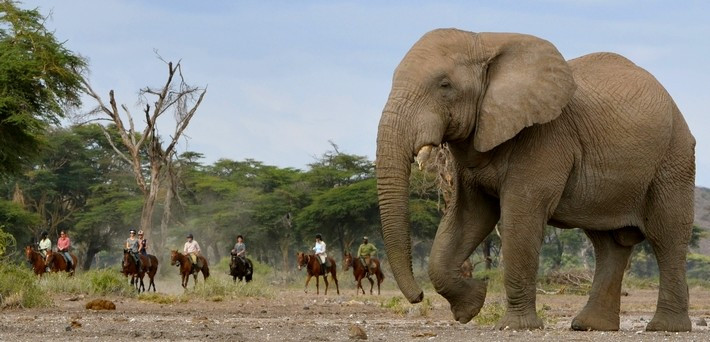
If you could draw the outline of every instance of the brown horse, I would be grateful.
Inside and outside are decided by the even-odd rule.
[[[25,248],[25,254],[28,261],[32,266],[34,273],[40,277],[44,274],[46,270],[45,261],[41,254],[33,249],[31,245],[27,245]]]
[[[157,273],[158,263],[158,259],[153,255],[146,255],[138,254],[142,265],[140,272],[139,271],[135,260],[128,249],[124,249],[124,253],[122,267],[122,273],[127,276],[131,275],[131,285],[135,286],[139,293],[142,291],[146,292],[143,280],[144,275],[147,273],[150,280],[148,290],[149,291],[152,285],[155,293],[156,290],[154,280],[155,274]]]
[[[198,264],[202,264],[200,269],[197,265],[193,265],[191,260],[189,256],[180,253],[176,250],[171,250],[171,265],[175,266],[176,264],[179,268],[182,279],[182,287],[186,289],[189,279],[189,275],[192,274],[194,278],[195,286],[197,285],[197,277],[199,272],[202,271],[203,277],[205,281],[209,276],[209,268],[207,259],[201,255],[198,256]]]
[[[370,293],[372,296],[373,292],[374,281],[371,277],[373,272],[377,279],[378,291],[378,296],[380,293],[380,286],[384,279],[384,275],[381,270],[380,263],[377,258],[371,258],[370,262],[375,265],[369,270],[367,270],[359,258],[355,258],[347,251],[344,256],[344,271],[348,271],[351,266],[353,269],[353,274],[357,283],[356,294],[359,294],[358,289],[362,290],[362,294],[366,294],[361,282],[363,278],[367,278],[371,284]]]
[[[307,273],[307,279],[305,285],[305,291],[307,294],[307,288],[312,276],[315,276],[316,280],[316,284],[317,294],[319,294],[319,276],[323,276],[325,284],[325,293],[327,296],[328,285],[327,274],[325,270],[321,270],[321,264],[319,258],[313,254],[306,254],[302,252],[298,252],[297,257],[298,269],[301,271],[302,267],[306,267]],[[337,294],[339,294],[339,287],[336,272],[336,265],[335,260],[331,257],[327,257],[330,267],[329,271],[334,282],[335,282]]]
[[[45,264],[50,267],[51,272],[57,272],[64,271],[69,272],[70,276],[74,275],[77,263],[77,258],[74,254],[70,253],[70,256],[72,260],[71,266],[69,267],[62,252],[54,252],[48,249]]]

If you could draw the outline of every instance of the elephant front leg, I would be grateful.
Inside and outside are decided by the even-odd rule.
[[[467,323],[479,312],[485,300],[487,286],[486,282],[469,278],[464,278],[459,271],[459,266],[468,258],[478,245],[490,234],[498,220],[499,212],[497,205],[494,200],[479,192],[467,193],[467,189],[457,189],[454,202],[450,204],[449,209],[441,222],[432,247],[429,266],[429,275],[437,292],[449,301],[454,318],[461,323]]]
[[[502,245],[502,252],[505,257],[503,262],[504,278],[507,300],[507,309],[505,315],[496,325],[496,329],[511,329],[515,330],[532,329],[543,329],[543,322],[536,314],[536,287],[539,253],[542,243],[544,224],[544,219],[531,220],[528,212],[524,215],[518,216],[522,219],[517,221],[514,217],[504,216],[500,226]]]

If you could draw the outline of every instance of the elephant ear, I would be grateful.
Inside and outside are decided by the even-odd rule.
[[[486,89],[479,107],[474,138],[474,148],[481,152],[485,152],[512,138],[525,127],[548,122],[558,117],[571,98],[576,88],[569,66],[556,48],[548,41],[528,35],[503,33],[482,33],[478,35],[482,50],[489,55],[486,74]]]

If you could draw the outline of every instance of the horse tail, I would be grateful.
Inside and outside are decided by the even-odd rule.
[[[210,273],[208,263],[206,257],[204,260],[204,265],[202,266],[202,270],[203,276],[205,280],[209,277]]]

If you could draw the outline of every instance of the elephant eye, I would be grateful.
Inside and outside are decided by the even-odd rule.
[[[451,87],[451,85],[449,81],[447,80],[442,80],[440,83],[440,88],[447,89]]]

